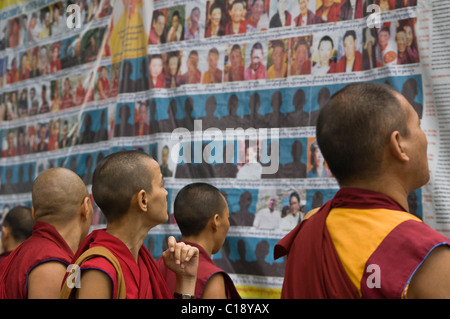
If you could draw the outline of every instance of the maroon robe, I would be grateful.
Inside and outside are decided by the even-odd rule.
[[[316,298],[325,299],[332,298],[341,299],[358,298],[359,294],[344,269],[338,256],[325,224],[326,218],[331,207],[331,201],[327,201],[314,216],[303,221],[298,225],[276,245],[274,251],[275,259],[287,255],[285,274],[281,298]],[[308,255],[308,259],[303,257]]]
[[[32,235],[11,253],[0,265],[0,299],[27,299],[27,282],[29,273],[37,266],[42,263],[49,261],[55,261],[60,262],[66,265],[70,265],[73,255],[72,250],[54,227],[48,223],[42,222],[35,222],[33,229]]]
[[[137,264],[131,252],[125,244],[119,239],[108,233],[103,228],[92,232],[82,243],[73,259],[74,263],[80,255],[91,247],[102,246],[110,250],[119,261],[123,273],[126,289],[126,299],[169,299],[173,298],[155,262],[145,246],[143,244],[139,251],[138,261]],[[111,279],[113,283],[113,292],[112,299],[117,295],[117,274],[115,269],[111,263],[102,257],[95,257],[83,263],[80,267],[81,271],[89,269],[96,269],[105,272]]]
[[[380,288],[371,288],[366,285],[361,284],[361,296],[345,270],[338,255],[326,226],[326,220],[331,208],[342,208],[355,209],[363,211],[384,209],[405,214],[404,209],[397,203],[386,195],[367,190],[352,188],[343,188],[311,217],[304,220],[275,246],[274,254],[276,259],[287,254],[286,269],[281,298],[339,298],[343,299],[358,298],[398,298],[405,297],[405,293],[413,275],[433,249],[441,245],[450,245],[449,239],[418,220],[412,218],[401,222],[388,233],[367,260],[366,265],[378,265],[383,271]],[[368,274],[364,272],[360,283],[366,283]],[[379,221],[375,220],[373,232],[379,228]],[[351,233],[351,229],[347,229],[346,232]]]

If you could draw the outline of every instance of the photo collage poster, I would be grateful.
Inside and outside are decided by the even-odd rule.
[[[315,126],[320,109],[333,94],[350,83],[370,81],[389,84],[404,95],[422,118],[424,97],[417,32],[417,1],[389,0],[159,0],[24,0],[1,10],[0,33],[0,210],[3,216],[15,205],[31,205],[31,184],[40,172],[53,167],[64,167],[75,171],[91,190],[93,170],[102,158],[117,151],[136,149],[147,153],[159,162],[168,192],[168,222],[149,231],[145,244],[156,260],[166,248],[168,235],[181,236],[173,216],[173,201],[181,187],[196,181],[207,182],[219,188],[228,202],[231,226],[223,248],[212,259],[231,275],[241,295],[250,298],[279,298],[284,273],[284,260],[273,260],[274,245],[301,221],[305,214],[333,197],[338,187],[315,141]],[[422,193],[421,188],[408,196],[411,212],[422,218]],[[92,228],[105,226],[105,218],[95,204]],[[68,28],[72,20],[80,27]],[[74,4],[78,10],[67,11]]]

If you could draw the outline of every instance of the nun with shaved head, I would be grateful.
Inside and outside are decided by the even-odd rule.
[[[32,215],[35,222],[32,235],[9,255],[0,265],[0,299],[12,299],[59,298],[61,284],[66,273],[67,267],[70,263],[80,243],[88,233],[93,214],[93,206],[85,185],[79,176],[72,171],[64,168],[53,168],[43,172],[34,180],[32,188]]]

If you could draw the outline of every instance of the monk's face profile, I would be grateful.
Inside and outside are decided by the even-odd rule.
[[[147,205],[148,209],[147,213],[149,218],[151,222],[155,226],[164,222],[168,220],[167,207],[167,197],[168,193],[164,186],[164,182],[159,165],[155,160],[149,158],[145,160],[144,169],[148,169],[150,172],[152,177],[151,184],[150,193],[147,194]]]

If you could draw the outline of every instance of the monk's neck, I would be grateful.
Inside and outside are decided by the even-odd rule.
[[[127,223],[111,223],[107,225],[106,231],[110,234],[122,241],[128,248],[133,256],[136,262],[138,261],[139,250],[142,246],[145,239],[148,233],[148,230],[146,231],[141,230],[141,231],[134,229],[130,229],[131,224]]]
[[[56,224],[52,224],[61,236],[66,242],[66,243],[74,253],[77,251],[82,238],[81,234],[81,230],[76,227],[72,224],[71,223],[63,226]]]
[[[189,243],[194,243],[202,247],[206,252],[210,257],[212,254],[213,246],[212,248],[213,243],[212,240],[209,240],[203,237],[197,236],[182,236],[182,237],[181,241]]]

